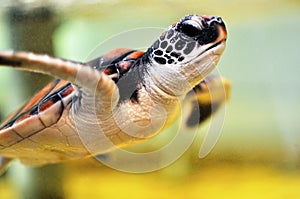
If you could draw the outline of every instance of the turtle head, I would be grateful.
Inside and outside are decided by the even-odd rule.
[[[179,73],[188,80],[188,83],[192,86],[196,85],[214,69],[225,47],[227,34],[224,22],[220,17],[209,16],[187,15],[178,22],[170,26],[167,30],[163,32],[158,40],[148,49],[150,62],[151,62],[154,69],[160,73],[175,75],[165,71],[171,71]]]

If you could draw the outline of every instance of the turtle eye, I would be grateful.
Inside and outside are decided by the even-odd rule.
[[[195,37],[199,35],[201,31],[201,29],[200,25],[196,22],[192,20],[185,20],[187,21],[183,21],[178,24],[176,30],[177,28],[177,31],[181,32],[190,37]]]

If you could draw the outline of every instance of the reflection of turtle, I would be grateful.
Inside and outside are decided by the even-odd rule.
[[[180,115],[180,103],[189,101],[197,105],[187,119],[186,126],[194,126],[212,114],[212,105],[219,105],[224,102],[224,98],[219,98],[212,100],[209,96],[208,85],[224,95],[224,88],[229,90],[229,82],[223,79],[223,84],[216,84],[218,78],[210,76],[206,81],[202,81],[215,67],[225,47],[226,33],[225,26],[220,17],[189,15],[171,26],[159,38],[146,52],[137,51],[128,49],[116,49],[103,56],[84,64],[50,57],[46,55],[39,55],[23,52],[0,52],[0,64],[24,70],[47,74],[61,78],[50,83],[30,100],[22,106],[5,121],[0,128],[0,154],[3,158],[3,166],[7,159],[17,158],[27,165],[40,165],[54,163],[72,159],[77,159],[93,155],[87,148],[94,145],[100,146],[98,151],[92,153],[98,154],[106,152],[110,149],[109,141],[117,146],[126,146],[152,137],[170,125]],[[103,133],[108,139],[95,140],[93,135]],[[194,110],[198,110],[196,115]]]

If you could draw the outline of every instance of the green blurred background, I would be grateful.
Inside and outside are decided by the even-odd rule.
[[[226,106],[226,115],[224,128],[218,143],[210,154],[202,160],[197,155],[202,140],[201,132],[207,129],[207,125],[203,126],[198,139],[183,157],[167,168],[156,172],[145,174],[128,174],[119,172],[100,165],[95,160],[84,160],[63,164],[58,166],[62,172],[54,178],[54,183],[62,183],[63,198],[221,198],[300,198],[300,124],[298,115],[300,110],[300,41],[299,37],[300,27],[300,2],[296,0],[243,0],[183,1],[179,0],[169,1],[138,1],[134,0],[114,1],[49,1],[41,3],[52,8],[60,22],[53,35],[55,54],[63,58],[83,61],[96,46],[111,36],[130,29],[145,27],[156,27],[165,28],[186,14],[192,13],[222,16],[227,25],[228,33],[227,47],[218,67],[220,73],[231,80],[233,88],[230,102]],[[14,70],[1,67],[0,72],[0,109],[2,116],[7,115],[31,95],[25,94]],[[0,178],[0,199],[23,198],[18,182],[31,176],[16,165],[5,176]],[[9,28],[6,22],[5,14],[11,3],[8,1],[0,6],[0,50],[10,49]],[[28,7],[41,5],[35,1],[24,1]],[[47,175],[42,173],[38,178],[42,178]]]

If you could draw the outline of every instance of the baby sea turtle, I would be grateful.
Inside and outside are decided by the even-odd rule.
[[[122,48],[114,50],[90,62],[83,63],[25,52],[4,51],[0,52],[0,64],[18,69],[51,75],[60,78],[53,81],[39,92],[35,96],[7,118],[0,127],[0,154],[3,168],[10,159],[20,159],[24,164],[33,165],[42,165],[60,162],[72,159],[78,159],[104,153],[112,149],[110,143],[116,146],[127,146],[150,138],[159,133],[175,121],[180,114],[181,103],[195,102],[198,107],[198,116],[192,111],[186,122],[187,127],[197,125],[212,114],[211,105],[221,105],[226,99],[212,101],[209,96],[208,83],[214,89],[224,89],[228,92],[230,85],[226,79],[222,79],[222,86],[213,84],[220,78],[208,76],[217,64],[225,47],[227,34],[224,22],[218,17],[188,15],[172,25],[150,46],[146,52]],[[101,147],[92,153],[87,149],[87,145],[91,146],[96,145]],[[100,140],[94,139],[93,135],[100,134],[106,135]]]

